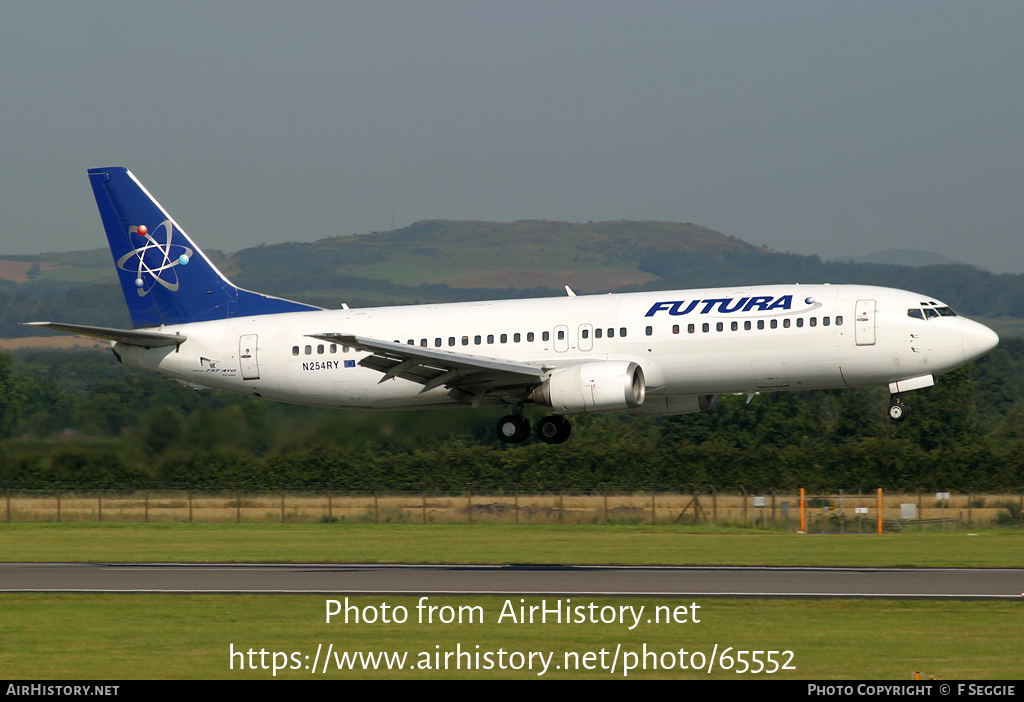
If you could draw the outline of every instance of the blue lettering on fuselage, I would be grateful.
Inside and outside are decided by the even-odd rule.
[[[743,311],[746,312],[752,311],[756,309],[763,311],[768,310],[768,305],[773,298],[770,296],[759,296],[750,298],[750,299],[745,306]],[[791,296],[783,296],[785,297],[791,300]]]
[[[678,316],[687,314],[693,310],[700,300],[694,300],[689,303],[685,310],[680,310],[686,301],[671,301],[655,303],[646,315],[648,317],[653,316],[657,311],[667,310],[671,316]]]
[[[783,295],[776,298],[769,296],[763,296],[735,298],[719,298],[685,301],[662,301],[654,303],[645,316],[650,317],[661,311],[666,311],[673,316],[680,316],[688,314],[702,304],[698,314],[708,314],[716,310],[720,313],[784,310],[792,309],[792,295]]]

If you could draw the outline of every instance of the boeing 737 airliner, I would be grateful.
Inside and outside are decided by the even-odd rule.
[[[134,328],[130,330],[47,322],[32,324],[109,341],[118,360],[189,384],[287,402],[338,408],[403,409],[500,405],[510,409],[497,425],[498,438],[511,444],[526,440],[531,430],[522,410],[527,402],[552,408],[536,427],[539,438],[546,443],[564,443],[571,431],[565,415],[620,411],[647,416],[691,413],[713,408],[719,394],[879,385],[890,386],[890,418],[900,421],[906,412],[901,393],[935,384],[935,377],[972,361],[997,346],[997,334],[928,296],[889,288],[848,285],[781,285],[582,296],[555,298],[330,310],[243,290],[228,281],[128,169],[117,167],[88,170],[90,179]]]

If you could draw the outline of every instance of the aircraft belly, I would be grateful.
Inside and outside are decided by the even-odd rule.
[[[789,387],[790,381],[788,377],[783,362],[779,360],[773,361],[756,361],[751,364],[751,369],[754,381],[757,389],[780,389]]]
[[[346,408],[389,409],[415,408],[451,403],[445,388],[437,388],[422,394],[423,388],[420,384],[396,378],[381,383],[379,373],[361,368],[356,368],[340,374],[330,374],[322,381],[305,385],[310,394],[323,398],[327,406]]]
[[[751,390],[754,384],[749,361],[737,359],[705,357],[702,353],[700,357],[688,357],[684,359],[677,359],[684,361],[662,369],[666,382],[666,388],[658,394],[694,394],[728,392],[741,392]]]
[[[846,385],[851,386],[860,386],[887,383],[903,373],[903,360],[896,354],[883,355],[879,353],[866,355],[855,354],[844,357],[840,362],[842,374]]]
[[[705,353],[673,357],[673,365],[664,367],[668,389],[673,393],[688,394],[738,392],[835,387],[844,385],[839,355],[835,347],[796,351],[792,348],[729,349],[713,355]]]
[[[443,387],[435,388],[422,394],[423,385],[397,378],[393,378],[381,383],[376,383],[368,389],[368,407],[376,409],[394,409],[415,408],[452,403],[447,390]]]

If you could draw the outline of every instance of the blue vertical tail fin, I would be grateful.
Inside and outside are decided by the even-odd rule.
[[[239,288],[229,282],[133,175],[123,167],[88,169],[89,177],[134,328],[150,327],[222,319],[238,316],[252,316],[321,309],[313,306],[260,294]]]

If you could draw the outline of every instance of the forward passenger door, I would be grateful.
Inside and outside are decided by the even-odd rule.
[[[855,333],[856,345],[861,346],[874,345],[876,340],[875,326],[876,306],[876,300],[864,300],[856,301],[855,316]]]

